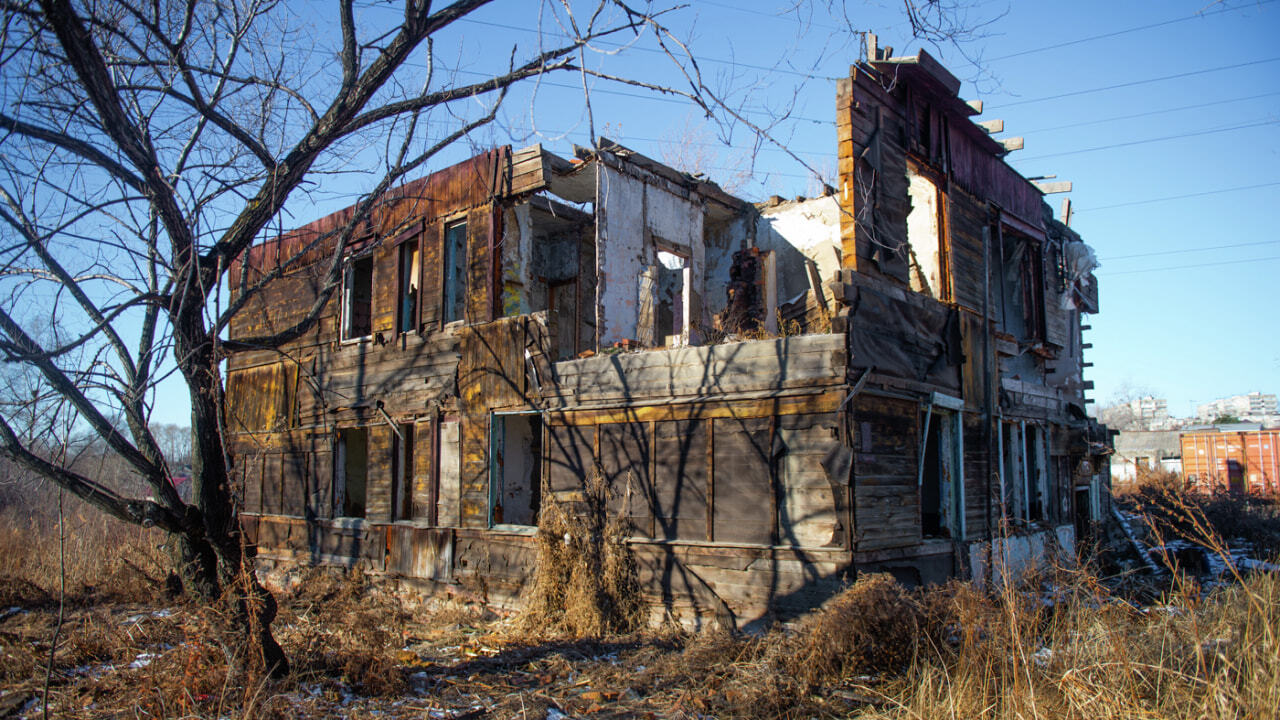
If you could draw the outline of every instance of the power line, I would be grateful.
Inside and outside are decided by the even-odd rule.
[[[1209,267],[1262,262],[1276,260],[1280,260],[1280,256],[1270,256],[1272,257],[1255,258],[1207,263],[1202,263],[1156,268],[1148,268],[1115,272],[1110,272],[1102,270],[1096,274],[1108,277],[1121,275],[1170,271],[1177,270]]]
[[[1280,182],[1271,182],[1259,184],[1228,188],[1178,195],[1093,207],[1086,207],[1072,211],[1076,213],[1089,212],[1154,203],[1240,191],[1277,186]]]
[[[1216,107],[1224,105],[1280,95],[1280,91],[1215,101],[1204,101],[1188,105],[1164,109],[1078,122],[1042,128],[1018,131],[1027,135],[1107,123],[1116,121],[1146,117],[1212,106]]]
[[[1272,240],[1257,242],[1232,244],[1195,248],[1161,251],[1118,256],[1102,257],[1101,261],[1110,261],[1189,253],[1238,248],[1280,244],[1280,240]]]
[[[1280,56],[1253,61],[1184,72],[1171,75],[1132,81],[1094,88],[1029,99],[994,105],[992,109],[1010,107],[1054,100],[1105,91],[1141,85],[1235,69],[1280,61]]]
[[[1243,9],[1250,6],[1255,7],[1268,4],[1276,0],[1256,0],[1249,5],[1230,7],[1204,12],[1199,12],[1189,15],[1149,24],[1124,29],[1030,49],[988,59],[987,62],[994,62],[1074,45],[1101,39],[1106,39],[1130,33],[1162,27],[1195,19],[1203,18]]]
[[[1020,162],[1080,154],[1092,152],[1186,138],[1278,124],[1280,120],[1268,119],[1268,120],[1221,128],[1211,129],[1125,142],[1075,150],[1052,153],[1028,157],[1017,158]]]

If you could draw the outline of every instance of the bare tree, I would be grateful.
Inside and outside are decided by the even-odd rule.
[[[768,127],[752,124],[704,81],[691,50],[663,25],[665,10],[610,0],[544,2],[539,5],[544,31],[533,49],[509,48],[502,69],[466,83],[439,68],[433,39],[493,0],[457,0],[444,6],[423,0],[358,7],[353,0],[342,0],[333,8],[331,50],[295,6],[275,0],[104,0],[97,2],[4,0],[0,42],[3,90],[0,129],[0,356],[39,373],[39,391],[61,397],[84,430],[124,461],[149,489],[146,497],[77,470],[22,433],[11,407],[0,410],[0,449],[12,460],[116,518],[170,532],[180,550],[179,571],[188,593],[229,603],[268,668],[285,669],[286,661],[270,630],[275,600],[254,579],[251,548],[243,543],[226,450],[220,364],[227,325],[256,292],[292,264],[251,280],[246,268],[233,278],[228,271],[248,247],[287,228],[287,208],[321,179],[353,165],[376,169],[345,226],[303,249],[334,243],[319,297],[308,316],[290,328],[238,341],[238,347],[273,348],[309,330],[340,283],[344,248],[365,219],[404,177],[493,120],[512,86],[555,72],[580,77],[590,119],[590,83],[617,83],[685,97],[703,113],[744,123],[769,143]],[[171,373],[180,376],[190,400],[191,499],[185,502],[171,484],[178,446],[150,424],[157,384]],[[666,55],[680,80],[678,88],[608,73],[589,62],[589,53],[608,42],[635,43],[644,39]],[[34,332],[29,323],[34,308],[59,320],[65,332],[56,339]]]

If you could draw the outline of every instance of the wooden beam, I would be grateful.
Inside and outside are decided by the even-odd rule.
[[[967,105],[972,108],[980,115],[983,111],[984,105],[982,100],[978,99],[966,101]]]
[[[1042,182],[1033,182],[1033,183],[1042,193],[1047,194],[1063,193],[1072,191],[1072,181]]]
[[[1004,132],[1004,121],[1001,119],[994,119],[985,121],[975,122],[975,125],[982,129],[988,134],[994,134]]]
[[[1006,152],[1024,149],[1024,137],[1011,137],[1013,138],[1000,139],[996,141],[1004,147]]]

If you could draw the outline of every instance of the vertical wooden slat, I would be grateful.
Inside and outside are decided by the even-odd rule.
[[[648,482],[644,484],[648,495],[647,501],[658,495],[656,491],[658,477],[656,465],[657,461],[656,454],[657,439],[656,434],[656,421],[650,420],[647,424],[649,450],[648,463]],[[650,522],[649,537],[657,537],[657,517],[660,509],[650,502]],[[659,498],[658,503],[662,502]]]
[[[715,500],[714,444],[715,432],[714,433],[715,418],[706,418],[706,462],[707,466],[706,473],[706,540],[713,543],[715,539],[714,526]]]
[[[779,478],[778,446],[779,442],[778,427],[778,417],[772,414],[769,418],[769,456],[768,460],[770,489],[770,544],[775,545],[779,544],[780,535],[779,522],[779,494],[781,490],[781,484]]]

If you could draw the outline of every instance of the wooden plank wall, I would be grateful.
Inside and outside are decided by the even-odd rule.
[[[732,401],[548,414],[546,444],[549,490],[554,498],[580,500],[588,479],[599,472],[609,492],[608,508],[614,515],[630,518],[636,537],[736,544],[817,547],[844,547],[847,523],[843,491],[847,479],[827,477],[821,461],[839,447],[837,413],[840,391],[820,395],[781,400]]]
[[[919,446],[918,429],[919,402],[868,395],[860,395],[852,401],[853,411],[851,421],[855,430],[854,497],[855,550],[864,551],[911,546],[920,543],[921,533],[917,471]]]
[[[841,227],[843,268],[895,278],[905,284],[908,280],[906,217],[909,212],[908,182],[904,147],[906,121],[903,104],[885,92],[874,72],[861,67],[854,67],[849,78],[838,80],[836,105],[838,156],[838,169],[840,176]]]
[[[844,382],[846,361],[845,338],[839,334],[790,336],[766,341],[753,341],[604,356],[557,363],[555,367],[561,403],[575,403],[718,395],[742,392],[770,391],[828,386]]]
[[[953,186],[947,194],[948,228],[948,261],[951,284],[951,297],[958,305],[980,315],[983,309],[984,275],[986,268],[984,256],[983,230],[988,224],[986,203],[957,186]],[[989,302],[987,308],[990,317],[995,317],[995,302]]]
[[[960,365],[964,361],[959,311],[920,293],[916,293],[860,272],[841,271],[843,282],[836,283],[838,303],[846,309],[844,316],[848,332],[850,365],[859,368],[874,368],[878,374],[926,384],[948,394],[958,396],[961,388]]]

